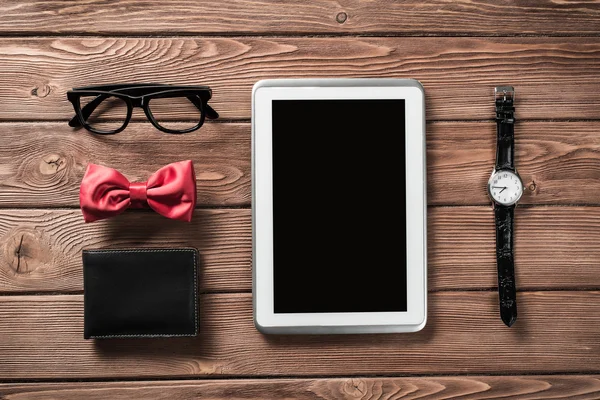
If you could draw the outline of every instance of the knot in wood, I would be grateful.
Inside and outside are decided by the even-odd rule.
[[[58,154],[48,154],[42,158],[42,160],[40,163],[40,172],[44,175],[53,175],[60,171],[66,167],[66,159]]]
[[[6,242],[5,255],[8,267],[16,274],[21,275],[26,275],[34,271],[40,266],[44,264],[46,257],[42,256],[40,260],[39,256],[49,253],[49,249],[44,249],[40,245],[42,241],[40,235],[35,230],[28,228],[21,228],[12,233]]]
[[[34,87],[31,91],[31,95],[40,98],[44,98],[51,94],[52,89],[51,86],[47,85],[42,85],[39,87]]]

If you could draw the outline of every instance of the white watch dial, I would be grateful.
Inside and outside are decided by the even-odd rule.
[[[511,205],[516,203],[521,197],[523,193],[523,185],[521,179],[516,173],[506,170],[501,170],[495,172],[491,177],[488,183],[488,191],[493,200],[502,205]]]

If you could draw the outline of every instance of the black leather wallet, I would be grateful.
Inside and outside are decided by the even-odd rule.
[[[196,336],[198,331],[197,261],[198,255],[196,249],[186,248],[184,249],[144,249],[84,250],[82,255],[84,278],[84,339],[104,338]]]

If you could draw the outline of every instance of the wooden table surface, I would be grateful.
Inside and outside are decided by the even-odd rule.
[[[0,0],[0,399],[180,399],[189,398],[412,399],[484,399],[517,397],[527,399],[599,399],[600,389],[600,1],[421,1],[357,0],[322,1],[234,0],[211,2],[175,0],[115,1],[43,0]],[[251,87],[258,79],[286,77],[391,77],[419,79],[426,89],[427,119],[429,270],[429,319],[425,330],[415,334],[328,336],[262,336],[253,326],[251,300],[251,220],[250,125]],[[197,338],[89,341],[83,340],[82,248],[192,246],[200,250],[200,334]],[[73,112],[65,91],[77,86],[120,82],[153,82],[210,85],[213,89],[213,106],[223,117],[190,134],[176,136],[160,133],[141,117],[117,136],[100,136],[67,127]],[[88,162],[116,167],[132,180],[143,180],[161,165],[191,157],[197,170],[198,206],[191,224],[170,221],[151,212],[132,211],[108,221],[85,224],[78,208],[78,188]],[[514,85],[517,95],[516,162],[527,189],[517,210],[515,247],[519,317],[513,328],[507,329],[499,318],[496,282],[494,219],[485,188],[495,158],[494,85]]]

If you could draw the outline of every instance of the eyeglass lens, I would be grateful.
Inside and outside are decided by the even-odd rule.
[[[198,107],[200,100],[198,99],[198,105],[193,103],[190,97],[180,96],[160,97],[150,99],[148,105],[149,109],[157,124],[166,129],[177,131],[194,128],[200,123],[202,115],[201,109]]]
[[[113,131],[122,127],[127,119],[128,110],[127,103],[122,99],[118,97],[102,95],[102,96],[93,95],[91,96],[80,96],[80,105],[85,122],[93,129],[100,131]]]

